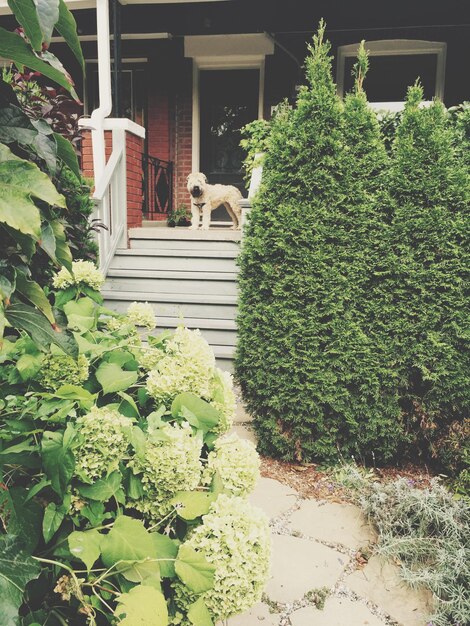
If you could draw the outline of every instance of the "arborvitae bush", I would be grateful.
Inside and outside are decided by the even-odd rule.
[[[340,453],[390,458],[401,438],[398,403],[394,393],[386,346],[378,340],[379,324],[373,332],[367,327],[374,310],[363,305],[377,286],[376,276],[383,271],[383,241],[389,205],[383,191],[382,174],[388,160],[374,115],[368,110],[359,75],[356,90],[343,104],[337,96],[331,74],[329,44],[323,42],[324,28],[321,24],[306,62],[307,86],[300,91],[295,109],[282,108],[273,122],[261,188],[254,203],[241,255],[239,337],[236,368],[247,405],[254,417],[261,451],[285,458],[333,460]]]
[[[470,368],[469,288],[470,268],[469,243],[470,238],[468,146],[462,151],[462,130],[452,124],[443,105],[437,101],[428,108],[421,108],[422,90],[417,84],[409,90],[406,106],[394,143],[389,185],[394,204],[394,214],[391,243],[395,254],[394,300],[390,318],[390,332],[400,376],[399,390],[403,414],[420,450],[440,458],[454,471],[468,467],[470,454],[469,447],[470,425],[468,421],[470,402],[469,376]],[[445,461],[451,454],[453,465]],[[462,448],[467,445],[466,460]]]

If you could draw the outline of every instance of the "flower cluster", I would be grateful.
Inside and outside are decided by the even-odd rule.
[[[58,289],[65,289],[73,285],[81,286],[85,285],[97,291],[102,287],[105,281],[103,274],[98,270],[92,262],[79,260],[72,263],[72,275],[64,266],[53,278],[53,286]]]
[[[199,485],[202,471],[201,455],[202,441],[193,435],[191,427],[187,423],[172,425],[168,424],[148,434],[144,456],[136,455],[128,464],[136,475],[140,475],[144,492],[144,497],[135,503],[134,507],[141,512],[151,523],[156,523],[164,517],[171,508],[169,501],[177,491],[186,490],[193,490]]]
[[[215,566],[214,588],[204,592],[202,596],[215,622],[245,611],[260,600],[263,589],[268,579],[271,544],[268,519],[264,513],[250,505],[246,500],[238,497],[232,497],[222,494],[211,506],[209,513],[203,517],[203,523],[194,529],[186,543],[202,555]],[[195,598],[187,593],[186,589],[179,583],[174,583],[177,606],[185,613],[188,606]]]
[[[215,366],[215,360],[213,352],[207,342],[201,335],[199,330],[192,331],[182,326],[175,331],[173,336],[167,341],[161,358],[157,360],[154,368],[149,373],[147,384],[148,393],[158,402],[167,402],[172,400],[178,393],[191,392],[203,398],[210,398],[210,386]]]
[[[154,329],[156,325],[155,320],[154,312],[152,307],[149,303],[133,302],[128,307],[127,315],[131,323],[137,326],[145,327],[150,330]]]
[[[203,474],[203,484],[210,484],[216,471],[223,482],[224,489],[236,496],[246,496],[252,492],[259,477],[260,460],[254,445],[249,441],[242,439],[234,433],[219,438],[215,442],[213,451],[209,454],[206,467]]]
[[[41,386],[49,391],[55,391],[65,384],[78,385],[87,379],[89,374],[89,360],[83,355],[79,355],[77,361],[65,354],[56,354],[50,353],[44,357],[37,379]]]
[[[81,443],[75,454],[76,460],[75,472],[84,482],[90,482],[109,474],[118,468],[120,462],[126,455],[130,441],[123,430],[132,426],[132,420],[122,415],[115,409],[111,409],[107,407],[99,408],[95,406],[85,415],[78,418],[76,423],[81,437]]]

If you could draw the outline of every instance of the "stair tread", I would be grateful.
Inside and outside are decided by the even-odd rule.
[[[208,280],[237,280],[238,272],[223,272],[199,271],[170,270],[140,269],[110,268],[106,276],[113,278],[140,278],[144,279],[149,278],[176,279],[174,280],[185,279]]]
[[[178,240],[179,241],[189,240],[194,241],[229,241],[238,242],[241,238],[241,232],[227,228],[212,228],[208,231],[196,230],[191,230],[187,228],[167,228],[161,227],[159,228],[144,226],[139,228],[133,228],[129,229],[129,235],[130,239]]]
[[[237,296],[231,295],[212,295],[169,293],[162,293],[135,291],[111,291],[104,289],[101,292],[104,299],[125,301],[130,300],[135,300],[137,293],[139,301],[163,302],[186,303],[219,304],[237,304]]]
[[[183,317],[185,318],[173,317],[168,317],[156,315],[158,327],[177,327],[182,323],[189,328],[199,328],[205,330],[221,330],[236,331],[237,329],[236,322],[233,320],[206,318]]]
[[[116,251],[114,259],[125,256],[137,256],[170,257],[189,257],[212,258],[226,258],[235,259],[238,255],[238,250],[205,250],[183,249],[156,249],[148,248],[138,249],[123,249]]]

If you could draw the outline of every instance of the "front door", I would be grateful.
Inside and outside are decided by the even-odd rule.
[[[217,183],[235,185],[245,196],[246,190],[244,185],[242,165],[245,155],[239,144],[241,139],[240,128],[258,117],[259,85],[259,69],[249,70],[201,70],[200,75],[200,171],[205,174],[212,185]],[[225,220],[229,218],[222,207],[213,212],[212,220]]]

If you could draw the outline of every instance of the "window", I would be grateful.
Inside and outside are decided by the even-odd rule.
[[[366,81],[366,89],[369,101],[374,108],[397,110],[402,109],[408,86],[412,85],[418,77],[423,85],[425,101],[430,101],[435,97],[443,99],[444,91],[446,47],[446,43],[415,40],[382,40],[378,41],[366,42],[366,48],[369,53],[370,68]],[[359,43],[338,47],[337,70],[337,90],[341,97],[350,90],[353,84],[351,73],[359,45]]]

